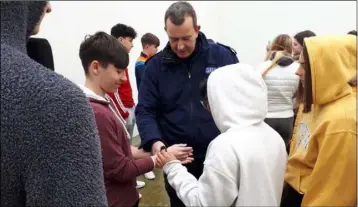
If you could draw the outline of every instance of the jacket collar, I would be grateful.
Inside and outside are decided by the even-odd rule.
[[[149,58],[148,54],[147,56],[143,51],[140,53],[140,56],[145,58]]]

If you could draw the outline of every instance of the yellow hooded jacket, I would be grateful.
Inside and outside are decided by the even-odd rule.
[[[354,206],[357,202],[357,157],[356,128],[357,124],[356,119],[356,94],[348,82],[356,73],[357,68],[356,59],[356,37],[349,35],[343,35],[339,36],[318,36],[305,39],[311,68],[312,81],[313,103],[311,112],[307,113],[302,113],[302,105],[297,118],[299,119],[291,143],[291,148],[287,166],[287,171],[285,177],[285,181],[289,184],[298,192],[303,195],[302,206]]]

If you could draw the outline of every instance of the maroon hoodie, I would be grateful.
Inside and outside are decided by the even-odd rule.
[[[103,166],[104,170],[104,177],[107,199],[110,207],[125,206],[134,206],[139,199],[137,190],[136,189],[136,177],[153,170],[154,166],[154,163],[151,157],[135,160],[132,155],[128,137],[123,124],[120,121],[115,113],[111,110],[109,102],[92,98],[89,99],[94,112],[97,126],[101,142]]]

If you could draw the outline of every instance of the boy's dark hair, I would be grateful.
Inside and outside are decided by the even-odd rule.
[[[357,31],[355,30],[351,30],[353,31],[349,31],[347,34],[353,35],[357,36]]]
[[[109,63],[112,64],[118,69],[124,69],[128,67],[129,61],[129,56],[125,48],[120,44],[116,38],[104,32],[100,31],[92,35],[87,35],[83,41],[80,46],[79,54],[86,76],[88,73],[88,66],[93,62],[91,61],[97,60],[103,67],[107,67]]]
[[[119,23],[117,24],[111,28],[111,35],[118,39],[120,37],[124,37],[122,38],[129,37],[135,39],[137,35],[136,31],[131,27],[124,24]]]
[[[158,47],[160,46],[160,42],[159,38],[155,35],[151,33],[148,33],[144,34],[141,38],[142,47],[144,48],[147,45],[156,45],[154,46]]]
[[[179,1],[174,3],[166,10],[164,21],[165,25],[168,18],[169,18],[171,22],[175,25],[182,25],[184,21],[186,16],[188,16],[192,17],[193,21],[193,25],[195,29],[197,25],[197,16],[195,11],[191,4],[187,2],[183,1]]]
[[[303,46],[304,42],[304,38],[306,38],[316,36],[316,34],[310,30],[304,30],[306,31],[302,31],[296,34],[294,37],[297,41],[299,44]]]

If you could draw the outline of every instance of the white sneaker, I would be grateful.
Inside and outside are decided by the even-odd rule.
[[[137,179],[136,184],[137,184],[136,187],[138,189],[143,188],[145,186],[145,182],[141,181],[138,181]]]
[[[153,171],[151,171],[149,172],[144,174],[145,178],[149,180],[154,180],[155,178],[155,173],[154,175]]]
[[[143,196],[139,193],[138,193],[139,195],[139,199],[143,198],[141,197]]]

